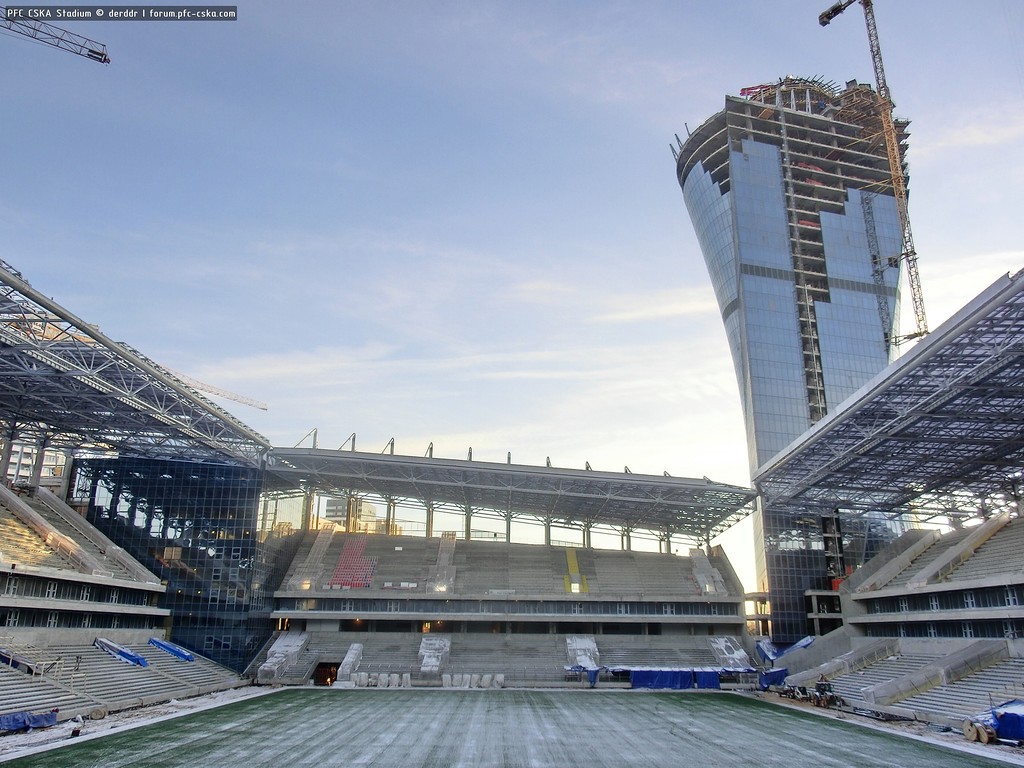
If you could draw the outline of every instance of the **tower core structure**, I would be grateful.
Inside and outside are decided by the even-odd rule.
[[[890,363],[897,334],[902,245],[900,222],[877,97],[871,86],[852,81],[841,87],[821,79],[786,77],[776,82],[742,89],[739,96],[726,96],[725,106],[674,147],[677,176],[713,285],[731,349],[743,408],[751,473],[773,458]],[[778,626],[783,604],[790,605],[794,627],[805,624],[800,595],[825,579],[820,526],[815,540],[792,532],[793,524],[763,511],[755,517],[757,572],[761,590],[785,586],[798,600],[772,600],[773,623]],[[901,150],[905,150],[907,121],[895,122]]]

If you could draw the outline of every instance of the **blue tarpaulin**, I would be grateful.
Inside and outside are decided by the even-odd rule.
[[[994,708],[997,724],[996,731],[999,738],[1024,740],[1024,701],[1015,699],[1004,703]]]
[[[716,671],[694,671],[696,687],[700,689],[720,689],[720,674]]]
[[[57,721],[57,710],[44,713],[34,714],[24,711],[0,715],[0,731],[20,731],[35,728],[49,727],[55,725]]]
[[[759,655],[765,660],[775,661],[793,651],[810,646],[814,641],[813,637],[807,636],[780,652],[769,639],[762,639],[756,642],[756,649]]]
[[[694,672],[690,670],[631,670],[630,675],[631,688],[655,688],[688,689],[694,686]]]
[[[1010,740],[1024,740],[1024,700],[1014,699],[994,707],[989,711],[976,715],[971,719],[989,726],[994,730],[998,738]]]
[[[191,662],[195,660],[194,655],[182,647],[166,641],[153,637],[149,639],[149,644],[154,646],[176,657],[181,660]]]
[[[780,668],[767,671],[764,671],[759,674],[759,686],[760,690],[765,691],[772,685],[783,685],[786,677],[788,676],[788,668]]]

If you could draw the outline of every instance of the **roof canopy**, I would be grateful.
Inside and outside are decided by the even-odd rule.
[[[872,511],[898,516],[913,512],[922,517],[973,517],[1009,507],[1019,509],[1024,452],[1024,271],[1003,277],[906,355],[869,383],[808,433],[757,473],[755,483],[770,508],[797,513],[810,508],[839,508],[862,513]]]
[[[31,287],[15,269],[0,261],[0,420],[14,430],[14,438],[59,447],[116,450],[149,457],[201,459],[256,464],[269,447],[268,441],[142,354],[107,337]]]
[[[344,451],[297,449],[273,449],[269,471],[292,483],[337,496],[373,494],[396,502],[409,501],[460,510],[489,511],[505,516],[537,518],[571,526],[598,524],[679,534],[703,541],[713,538],[750,513],[754,490],[697,479],[579,470],[433,458],[423,458]]]

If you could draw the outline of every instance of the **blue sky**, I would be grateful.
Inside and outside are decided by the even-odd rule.
[[[0,191],[0,254],[39,290],[173,370],[268,403],[267,412],[222,404],[278,445],[293,445],[316,426],[322,447],[338,447],[355,431],[360,450],[379,451],[394,437],[400,454],[463,457],[472,445],[474,459],[560,466],[700,477],[739,484],[749,483],[738,394],[720,318],[674,173],[669,143],[722,108],[725,94],[789,74],[873,81],[863,15],[856,5],[823,30],[816,21],[828,0],[624,2],[244,2],[236,22],[68,22],[64,27],[106,43],[113,62],[107,67],[21,38],[2,34],[4,183]],[[897,115],[911,119],[911,214],[930,324],[933,328],[1000,275],[1024,267],[1018,219],[1024,167],[1024,4],[1010,0],[876,0],[878,26]]]

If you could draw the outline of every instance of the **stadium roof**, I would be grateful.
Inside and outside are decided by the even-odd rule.
[[[965,518],[1019,506],[1024,455],[1024,271],[1003,277],[867,385],[756,474],[755,483],[770,508],[796,513],[811,508],[838,508],[859,512],[880,511],[894,517],[914,512],[925,519],[940,517]]]
[[[754,490],[705,480],[518,465],[462,460],[298,448],[273,450],[269,471],[298,484],[337,496],[372,494],[398,502],[409,501],[460,510],[489,511],[503,516],[539,518],[570,526],[598,524],[679,534],[703,541],[717,536],[751,512]]]
[[[257,465],[270,446],[267,440],[207,399],[170,372],[124,344],[112,340],[36,290],[18,272],[0,260],[0,419],[8,429],[13,425],[16,439],[33,442],[45,439],[48,446],[103,451],[117,451],[149,457],[213,460]]]

